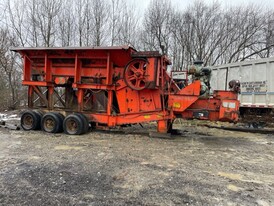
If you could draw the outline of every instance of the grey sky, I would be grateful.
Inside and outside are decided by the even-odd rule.
[[[274,9],[274,0],[217,0],[224,6],[237,6],[244,5],[253,4]],[[136,7],[140,9],[140,13],[143,13],[146,8],[148,7],[150,0],[127,0],[134,5],[136,5]],[[185,8],[189,5],[193,3],[194,0],[171,0],[172,4],[178,8],[184,9]],[[213,0],[203,0],[207,3],[211,4],[215,1]]]

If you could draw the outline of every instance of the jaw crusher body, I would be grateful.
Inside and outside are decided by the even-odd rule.
[[[38,120],[42,123],[36,127],[49,132],[57,131],[61,125],[67,134],[84,133],[89,125],[106,128],[137,123],[156,121],[158,132],[167,133],[172,125],[173,121],[176,117],[190,119],[192,118],[236,122],[238,118],[239,103],[237,99],[237,93],[232,91],[214,91],[212,95],[204,91],[206,79],[200,76],[181,89],[167,72],[167,67],[171,64],[167,57],[156,52],[137,52],[134,48],[125,47],[54,48],[15,48],[11,50],[20,53],[24,61],[23,68],[23,85],[28,86],[28,109],[22,117],[21,124],[24,129],[34,129],[33,122]]]

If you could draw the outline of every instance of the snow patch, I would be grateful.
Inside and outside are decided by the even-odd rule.
[[[20,120],[20,118],[17,114],[13,114],[9,115],[8,114],[0,113],[0,121],[4,121],[15,120]]]

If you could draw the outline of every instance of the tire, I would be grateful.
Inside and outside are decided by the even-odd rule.
[[[20,122],[23,129],[27,131],[32,130],[39,130],[41,127],[41,123],[40,125],[41,119],[41,114],[37,112],[29,110],[27,110],[22,113]]]
[[[82,121],[84,126],[82,134],[84,134],[88,132],[89,128],[89,123],[88,118],[84,115],[80,113],[76,113],[74,114],[80,117]]]
[[[38,110],[34,110],[33,112],[34,112],[38,120],[39,121],[37,126],[35,130],[40,130],[41,128],[41,120],[43,115],[42,111]]]
[[[63,128],[65,133],[71,135],[78,135],[83,134],[85,128],[84,127],[84,123],[82,119],[78,115],[74,114],[69,114],[64,120],[63,124]]]
[[[58,113],[55,114],[58,116],[60,122],[59,131],[59,132],[63,132],[64,131],[63,128],[64,116],[62,114]]]
[[[49,133],[58,133],[62,131],[62,124],[63,122],[61,117],[59,113],[49,112],[44,115],[43,115],[41,123],[42,130]]]

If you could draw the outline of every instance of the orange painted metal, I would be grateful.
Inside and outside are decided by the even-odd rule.
[[[169,127],[168,122],[168,120],[159,120],[157,126],[157,131],[161,133],[167,133],[169,128],[167,127]]]
[[[199,97],[200,87],[201,86],[200,81],[195,81],[195,82],[180,90],[175,94],[170,94],[169,97],[169,108],[173,108],[172,109],[175,113],[178,112],[182,112],[186,110],[191,105],[198,100]]]
[[[215,92],[213,96],[207,99],[200,98],[200,90],[201,84],[199,79],[181,90],[173,80],[172,80],[167,71],[167,66],[171,64],[167,57],[156,52],[137,52],[134,48],[124,46],[122,47],[100,47],[78,48],[14,48],[13,51],[19,52],[24,60],[24,64],[23,85],[29,86],[28,95],[29,107],[49,111],[60,111],[65,114],[69,114],[75,112],[81,112],[87,117],[90,122],[100,126],[114,127],[118,125],[122,125],[154,121],[158,122],[158,132],[167,132],[171,123],[175,117],[231,121],[237,121],[239,104],[237,100],[237,94],[232,92],[219,91]]]
[[[195,118],[199,119],[215,121],[220,121],[237,122],[239,117],[239,101],[236,99],[221,99],[211,98],[209,99],[199,99],[193,103],[190,107],[187,108],[184,112],[180,113],[181,117],[187,119],[191,119]]]

